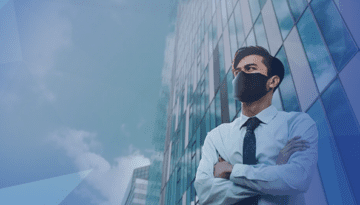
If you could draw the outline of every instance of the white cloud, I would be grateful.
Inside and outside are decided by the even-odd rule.
[[[123,198],[134,169],[140,167],[150,165],[150,159],[141,154],[139,149],[133,147],[133,145],[129,145],[128,155],[116,158],[113,164],[111,164],[98,153],[101,148],[100,144],[96,139],[96,134],[83,131],[68,129],[62,129],[54,132],[50,135],[49,140],[56,143],[59,148],[64,149],[67,155],[73,159],[76,166],[81,170],[93,169],[93,170],[84,181],[95,190],[99,191],[99,193],[107,199],[107,201],[103,201],[90,196],[89,190],[83,187],[75,192],[84,197],[90,197],[92,201],[97,204],[119,204]]]
[[[163,159],[164,153],[162,152],[158,152],[154,150],[150,149],[147,149],[144,151],[150,154],[151,154],[150,159],[152,163],[154,161],[152,160],[163,161]]]

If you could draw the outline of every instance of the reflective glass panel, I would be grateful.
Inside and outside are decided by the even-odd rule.
[[[216,104],[215,101],[216,101],[215,98],[214,98],[210,106],[210,109],[211,113],[210,111],[211,129],[212,129],[216,127],[216,119],[215,104]]]
[[[231,59],[233,59],[236,51],[237,51],[238,48],[236,34],[236,30],[234,18],[234,15],[231,15],[229,21],[228,30],[229,28],[230,41],[231,57]]]
[[[306,8],[307,4],[306,0],[288,0],[292,14],[293,14],[295,21],[297,21],[301,14],[304,10]]]
[[[213,17],[216,11],[216,0],[212,0],[212,15]]]
[[[283,111],[283,109],[280,96],[279,93],[279,89],[278,89],[273,93],[272,104],[273,105],[278,109],[276,110]]]
[[[206,135],[210,130],[211,123],[210,118],[210,109],[208,109],[205,115],[206,116],[205,121],[206,119]]]
[[[328,117],[334,136],[335,140],[345,167],[346,172],[354,193],[360,193],[360,183],[359,167],[357,163],[354,163],[354,160],[359,160],[360,134],[359,125],[355,117],[351,107],[348,102],[347,97],[340,83],[339,79],[336,79],[324,93],[321,97],[323,101],[324,107]],[[360,201],[360,195],[355,195],[356,201]]]
[[[248,0],[249,2],[250,9],[251,11],[252,20],[254,23],[256,19],[260,12],[260,8],[259,1],[257,0]]]
[[[227,75],[227,89],[228,99],[229,115],[230,121],[232,121],[236,114],[236,106],[234,96],[234,91],[232,82],[233,78],[233,74],[230,69]]]
[[[280,90],[282,101],[284,108],[284,110],[288,112],[293,111],[300,111],[300,109],[294,84],[290,71],[289,65],[287,59],[284,48],[285,47],[281,47],[281,48],[276,56],[279,60],[283,63],[285,72],[284,77],[282,81],[277,90],[281,89]]]
[[[221,0],[221,8],[222,24],[223,28],[226,26],[227,22],[227,15],[226,6],[226,2],[225,0]]]
[[[256,46],[256,43],[254,34],[254,30],[252,28],[247,38],[247,46]]]
[[[234,6],[232,0],[225,0],[227,9],[227,13],[228,19],[232,13],[232,12],[234,8]]]
[[[239,47],[243,44],[245,37],[243,25],[242,19],[240,6],[240,2],[238,2],[235,7],[234,9],[234,13],[236,29],[238,43],[238,47]]]
[[[317,84],[319,91],[322,92],[326,85],[335,77],[336,73],[331,62],[330,57],[327,51],[326,47],[321,38],[321,35],[316,26],[316,24],[312,16],[309,7],[302,16],[297,25],[299,30],[299,34],[305,50],[309,63]]]
[[[217,48],[216,47],[217,41],[217,22],[216,18],[213,18],[212,25],[212,41],[213,49]]]
[[[350,187],[346,185],[347,179],[343,167],[341,160],[339,157],[337,148],[334,142],[330,126],[327,122],[327,119],[321,104],[321,100],[319,98],[311,107],[307,112],[310,116],[316,123],[318,131],[318,164],[319,170],[327,200],[329,204],[351,204],[351,194]]]
[[[283,39],[285,39],[288,34],[293,26],[294,24],[288,5],[286,1],[287,0],[273,0],[274,9],[276,14],[277,20],[278,18],[279,25]]]
[[[220,73],[220,82],[222,82],[225,76],[225,70],[224,53],[224,47],[223,38],[221,37],[219,41],[218,46],[219,51],[218,53],[218,55],[219,53],[218,58]]]
[[[216,101],[215,105],[216,119],[216,126],[220,125],[221,123],[221,108],[220,93],[220,89],[219,89],[216,94],[215,99],[215,103]]]
[[[267,38],[264,27],[262,19],[262,15],[260,14],[254,25],[254,29],[256,38],[256,41],[257,45],[261,46],[268,50],[269,52],[269,47],[267,42]]]
[[[266,0],[259,0],[259,2],[261,9],[262,9],[266,2]]]
[[[312,8],[317,21],[332,56],[337,69],[341,71],[349,60],[355,55],[358,50],[352,38],[334,4],[332,0],[318,0],[311,2],[311,8]]]
[[[212,23],[209,24],[208,39],[208,44],[209,42],[208,50],[209,48],[208,52],[209,58],[211,57],[213,50],[213,34]]]

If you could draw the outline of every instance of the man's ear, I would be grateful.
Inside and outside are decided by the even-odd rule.
[[[277,85],[279,84],[280,80],[279,76],[277,75],[275,75],[271,77],[270,80],[269,88],[273,90],[274,90]]]

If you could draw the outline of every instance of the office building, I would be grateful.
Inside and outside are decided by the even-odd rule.
[[[305,194],[307,204],[360,204],[360,186],[359,167],[355,161],[359,161],[360,135],[359,123],[360,117],[360,99],[356,87],[360,87],[360,55],[359,51],[360,31],[358,24],[360,1],[322,0],[184,0],[178,2],[176,17],[174,52],[164,156],[162,182],[160,200],[160,205],[198,204],[198,199],[193,185],[196,171],[201,157],[201,148],[207,133],[220,124],[233,121],[241,111],[241,104],[233,99],[233,95],[231,66],[233,57],[237,49],[243,46],[260,45],[282,61],[285,67],[285,78],[274,94],[272,103],[278,110],[306,112],[316,121],[319,133],[318,154],[318,165],[309,189]]]
[[[158,102],[156,110],[156,114],[154,126],[154,130],[152,136],[152,145],[153,143],[155,152],[151,158],[151,163],[149,169],[148,185],[147,190],[146,201],[145,205],[159,205],[159,200],[161,187],[162,173],[163,159],[164,147],[164,143],[166,134],[166,130],[167,108],[169,97],[169,87],[163,84],[160,92],[160,96]]]
[[[135,169],[134,169],[131,181],[130,182],[125,193],[125,196],[123,200],[123,205],[145,205],[146,199],[148,182],[149,172],[150,165],[142,167]]]

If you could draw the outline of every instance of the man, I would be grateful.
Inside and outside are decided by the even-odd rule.
[[[202,156],[197,171],[194,186],[201,205],[210,204],[254,204],[263,205],[274,204],[301,205],[305,204],[304,194],[308,189],[317,163],[318,153],[318,133],[315,122],[308,114],[301,112],[290,112],[278,111],[271,103],[273,94],[280,84],[284,76],[284,67],[280,60],[270,55],[267,50],[261,47],[242,47],[236,52],[233,62],[232,71],[235,77],[233,81],[235,99],[241,101],[242,108],[240,116],[230,123],[223,123],[209,132],[206,137],[202,149]]]

